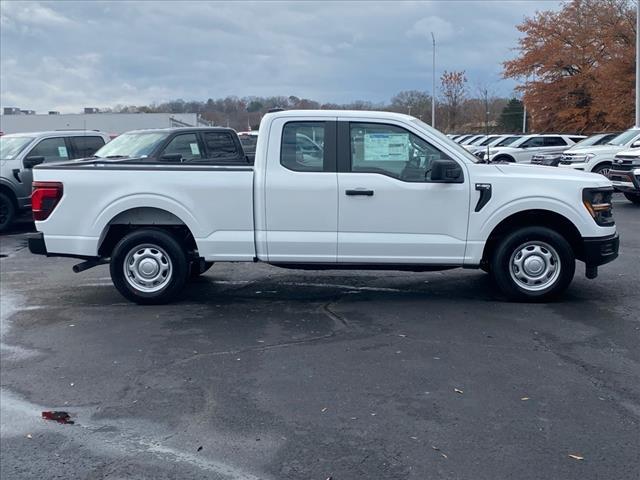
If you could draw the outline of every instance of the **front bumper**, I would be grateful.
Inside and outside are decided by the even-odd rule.
[[[627,170],[625,171],[612,169],[609,172],[608,177],[611,181],[615,189],[616,190],[621,192],[636,193],[640,193],[640,176],[635,174],[638,170],[632,171]]]
[[[568,168],[572,169],[585,171],[587,167],[588,164],[579,162],[563,163],[563,161],[560,161],[558,165],[559,168]]]
[[[583,254],[581,260],[589,267],[596,267],[610,262],[618,257],[619,243],[619,237],[618,232],[612,235],[604,237],[589,237],[583,239]]]
[[[32,234],[28,237],[28,248],[32,254],[42,255],[49,256],[47,251],[43,233],[39,232]]]

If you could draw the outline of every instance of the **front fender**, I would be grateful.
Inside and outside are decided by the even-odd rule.
[[[550,197],[538,196],[527,196],[529,197],[518,198],[501,205],[484,218],[477,229],[472,229],[476,234],[474,240],[485,241],[498,224],[507,218],[515,214],[531,210],[546,210],[563,216],[575,226],[582,236],[593,236],[604,235],[598,231],[598,226],[589,215],[585,208],[583,213],[580,209],[584,208],[581,204],[572,205]],[[615,227],[611,227],[615,232]]]

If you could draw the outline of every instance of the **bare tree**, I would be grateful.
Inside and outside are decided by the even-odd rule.
[[[451,72],[445,71],[441,77],[441,87],[442,101],[444,105],[447,119],[447,131],[453,131],[457,126],[460,107],[466,96],[466,87],[467,79],[464,71],[455,71]]]

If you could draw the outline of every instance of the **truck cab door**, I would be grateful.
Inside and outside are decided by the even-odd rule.
[[[309,117],[287,117],[274,120],[269,131],[264,188],[256,186],[257,195],[264,194],[265,218],[266,255],[270,263],[332,263],[337,261],[337,216],[338,206],[336,160],[336,118],[318,117],[317,121]]]
[[[455,184],[431,181],[431,166],[435,160],[454,160],[427,141],[418,130],[404,124],[387,121],[372,122],[369,118],[360,122],[345,118],[338,121],[338,263],[459,265],[464,261],[469,213],[470,188],[467,170],[463,162],[456,161],[462,169],[462,176]]]

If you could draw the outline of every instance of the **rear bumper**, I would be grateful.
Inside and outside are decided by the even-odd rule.
[[[583,239],[583,257],[581,260],[589,267],[596,267],[610,262],[618,257],[619,243],[619,236],[617,232],[613,235],[604,237],[586,238]]]
[[[43,233],[39,232],[30,235],[28,239],[28,248],[32,254],[42,255],[49,256],[47,251]]]

